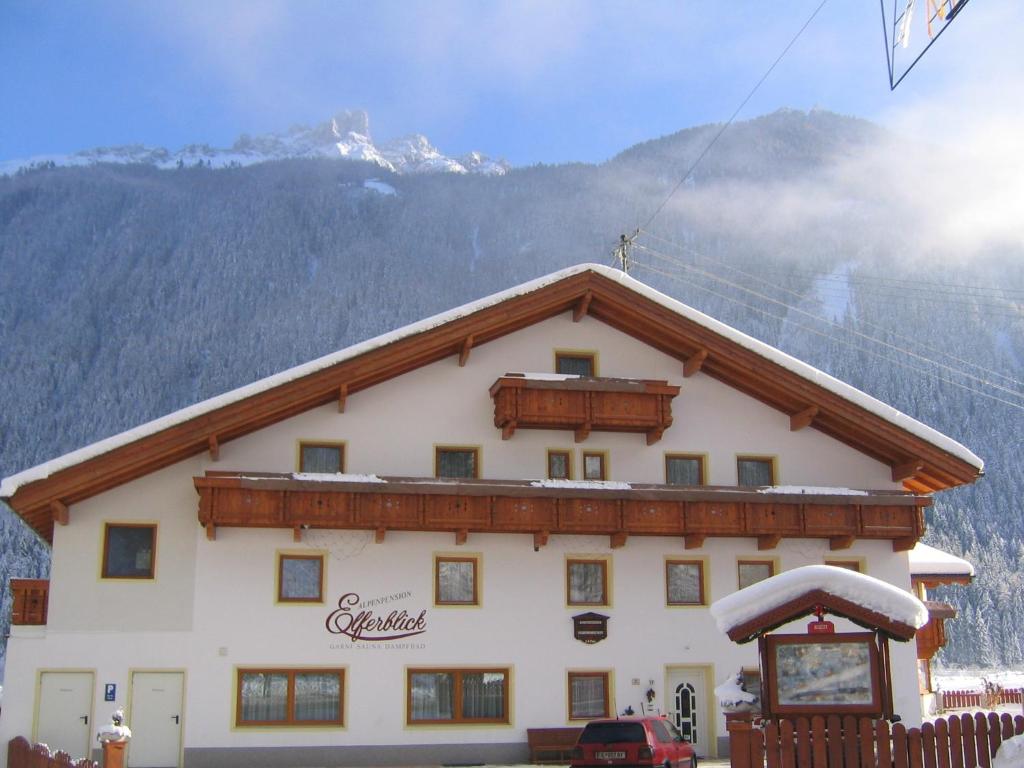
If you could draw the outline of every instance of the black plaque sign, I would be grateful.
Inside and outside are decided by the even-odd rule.
[[[592,644],[607,638],[607,624],[609,617],[595,612],[588,612],[573,616],[574,632],[575,639],[587,644]]]

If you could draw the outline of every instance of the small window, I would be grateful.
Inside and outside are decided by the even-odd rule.
[[[568,672],[569,720],[583,720],[609,717],[610,681],[608,672]]]
[[[607,480],[607,458],[605,452],[583,452],[583,458],[584,480]]]
[[[704,605],[704,563],[700,560],[666,560],[666,577],[667,605],[694,606]]]
[[[857,572],[863,572],[863,570],[861,562],[857,560],[833,559],[826,559],[823,564],[846,569]]]
[[[437,447],[436,451],[435,464],[435,476],[443,478],[477,478],[479,470],[479,448],[447,447]]]
[[[743,589],[751,585],[764,580],[774,575],[774,562],[770,560],[740,560],[738,563],[738,585],[739,589]]]
[[[737,457],[737,465],[738,485],[743,487],[764,486],[774,485],[774,460],[769,457]]]
[[[741,672],[742,676],[742,690],[752,694],[757,697],[758,703],[761,698],[761,680],[759,668],[742,668]]]
[[[304,726],[343,725],[344,669],[239,669],[237,676],[236,726]]]
[[[572,455],[571,451],[563,450],[548,450],[547,455],[547,477],[550,479],[571,479],[572,475]]]
[[[591,353],[561,352],[556,352],[555,356],[556,368],[556,373],[589,377],[594,377],[596,373],[596,366],[595,355]]]
[[[435,605],[479,605],[478,588],[479,557],[435,556]]]
[[[665,456],[666,483],[670,485],[691,486],[699,486],[704,485],[704,461],[702,456],[686,455],[674,455],[670,454]]]
[[[278,601],[284,603],[323,603],[323,573],[324,557],[319,554],[306,555],[290,554],[278,554]]]
[[[307,473],[339,473],[344,471],[344,445],[339,443],[324,443],[300,442],[299,471]]]
[[[567,604],[585,606],[609,606],[608,593],[608,561],[604,559],[568,559],[567,564]]]
[[[104,533],[102,572],[102,578],[153,579],[155,574],[155,548],[156,524],[118,524],[106,523]]]
[[[408,669],[407,674],[407,724],[509,723],[509,668],[492,669]]]

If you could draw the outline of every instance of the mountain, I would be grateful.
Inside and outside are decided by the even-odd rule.
[[[1020,461],[1024,420],[1018,393],[1024,372],[1024,247],[995,237],[976,216],[963,237],[956,217],[979,201],[949,154],[922,150],[868,122],[820,111],[785,110],[730,126],[674,196],[667,197],[721,126],[697,126],[629,148],[605,163],[514,168],[501,175],[393,172],[369,152],[348,163],[316,155],[221,169],[190,163],[166,171],[152,163],[43,167],[0,178],[0,470],[4,476],[208,397],[478,297],[581,261],[609,262],[620,233],[643,228],[630,253],[633,275],[662,291],[848,382],[955,438],[986,460],[986,476],[970,487],[939,495],[927,513],[929,542],[969,558],[979,569],[975,585],[941,593],[961,614],[950,626],[945,663],[1011,667],[1024,662],[1024,462]],[[0,516],[0,580],[46,574],[46,549],[5,509]],[[359,134],[366,122],[354,112],[302,146],[323,148],[336,133]],[[4,593],[0,616],[9,618],[9,593]],[[833,325],[812,319],[825,313]]]
[[[493,160],[476,151],[457,158],[448,157],[439,152],[426,137],[418,134],[400,138],[377,146],[370,137],[369,119],[365,110],[339,111],[331,120],[316,126],[295,126],[285,133],[252,137],[243,133],[230,148],[214,148],[204,144],[190,144],[173,153],[164,148],[139,145],[94,148],[67,155],[46,155],[0,162],[0,174],[13,174],[23,170],[46,167],[92,166],[98,164],[147,165],[166,170],[189,166],[204,166],[214,168],[238,167],[288,159],[307,158],[329,158],[367,161],[396,174],[435,173],[502,175],[511,168],[504,160]]]

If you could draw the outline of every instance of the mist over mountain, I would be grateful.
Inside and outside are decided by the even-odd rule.
[[[309,147],[334,147],[333,153],[278,154],[256,139],[240,140],[232,150],[264,158],[256,163],[94,162],[24,170],[0,179],[0,470],[4,476],[208,397],[431,314],[583,260],[608,263],[620,233],[643,228],[632,254],[636,278],[876,396],[965,444],[986,461],[986,476],[973,486],[940,494],[928,512],[929,542],[969,558],[979,569],[974,586],[944,591],[961,616],[950,624],[945,663],[1001,667],[1024,663],[1024,541],[1021,384],[1024,379],[1024,252],[1018,226],[1007,226],[986,157],[965,165],[957,157],[888,133],[867,122],[822,111],[781,111],[729,127],[675,196],[649,220],[721,126],[702,126],[636,145],[604,163],[506,168],[504,173],[407,173],[373,145],[390,167],[357,147],[342,158],[336,133],[361,136],[359,116],[306,135]],[[6,507],[0,517],[0,580],[46,574],[46,550]],[[423,148],[416,138],[393,150],[403,157]],[[10,596],[5,590],[0,616],[8,621]]]

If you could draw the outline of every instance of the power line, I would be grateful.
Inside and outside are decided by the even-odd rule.
[[[743,108],[749,101],[796,42],[829,0],[822,0],[821,2],[782,51],[768,68],[735,110],[697,157],[686,172],[655,211],[639,229],[645,229],[661,212],[671,199],[687,180],[710,150],[732,123]]]
[[[980,397],[995,401],[1019,410],[1024,411],[1024,405],[1003,399],[941,376],[933,372],[887,356],[869,349],[857,346],[831,335],[795,322],[789,321],[795,327],[809,332],[872,356],[914,371],[933,379],[963,389]],[[776,320],[787,322],[787,318],[781,317],[761,308],[734,298],[709,288],[685,281],[679,276],[634,260],[634,266],[644,269],[729,301]]]
[[[1005,392],[1015,397],[1024,398],[1024,393],[1011,389],[1000,384],[977,376],[907,349],[856,330],[842,326],[767,295],[686,264],[671,256],[642,245],[635,245],[637,249],[652,253],[687,270],[724,284],[815,320],[843,330],[853,335],[942,369],[989,387]]]

